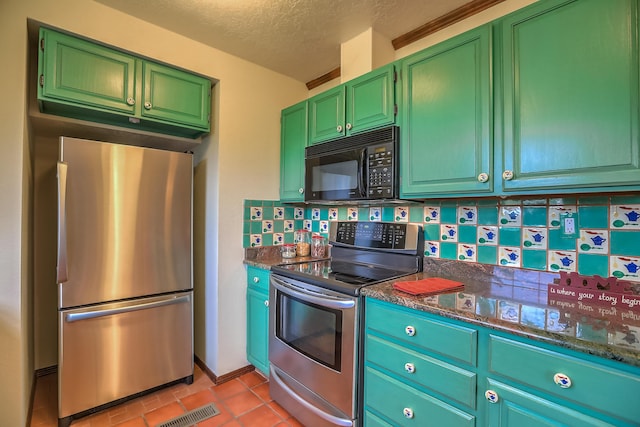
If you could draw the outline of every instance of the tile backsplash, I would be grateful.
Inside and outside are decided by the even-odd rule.
[[[575,271],[585,275],[615,276],[621,279],[640,282],[640,195],[605,195],[552,198],[432,200],[421,203],[370,207],[344,206],[288,205],[278,201],[244,200],[243,247],[270,246],[293,242],[293,231],[303,228],[313,232],[327,235],[330,221],[375,221],[406,222],[422,224],[425,236],[425,257],[448,259],[545,271]]]

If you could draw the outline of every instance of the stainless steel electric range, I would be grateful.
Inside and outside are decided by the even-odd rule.
[[[362,354],[364,302],[360,294],[362,287],[422,271],[424,237],[420,224],[346,221],[330,223],[329,242],[332,246],[331,259],[272,267],[270,294],[269,336],[270,388],[271,397],[306,426],[361,426],[362,400]]]

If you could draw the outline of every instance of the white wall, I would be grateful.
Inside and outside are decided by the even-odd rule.
[[[56,352],[51,337],[56,335],[55,318],[42,320],[36,312],[36,323],[51,327],[39,332],[35,355],[30,351],[34,337],[31,323],[32,255],[35,245],[31,241],[31,229],[51,225],[31,223],[31,197],[35,180],[48,173],[39,156],[50,156],[48,148],[38,145],[35,160],[30,152],[26,98],[27,78],[27,18],[193,71],[220,80],[214,91],[214,131],[197,150],[195,227],[198,233],[195,237],[197,252],[195,282],[197,298],[196,329],[196,353],[216,374],[221,375],[245,366],[245,273],[242,244],[243,199],[248,198],[279,198],[279,115],[281,109],[305,98],[307,94],[304,84],[91,1],[81,0],[5,0],[0,3],[0,51],[3,56],[0,85],[6,101],[0,108],[0,153],[3,163],[0,175],[0,281],[0,425],[25,426],[33,370],[56,364]],[[36,276],[46,276],[54,266],[38,257]],[[55,140],[39,140],[34,144],[55,144]]]

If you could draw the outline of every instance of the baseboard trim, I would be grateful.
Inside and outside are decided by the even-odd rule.
[[[207,366],[204,362],[194,355],[194,362],[211,380],[215,385],[218,385],[229,381],[239,377],[247,373],[254,371],[255,369],[254,365],[249,365],[241,368],[220,376],[215,375]]]

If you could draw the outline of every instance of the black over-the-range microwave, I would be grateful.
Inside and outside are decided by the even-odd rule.
[[[399,195],[398,164],[399,126],[390,126],[307,147],[305,151],[305,201],[353,201],[397,199]]]

